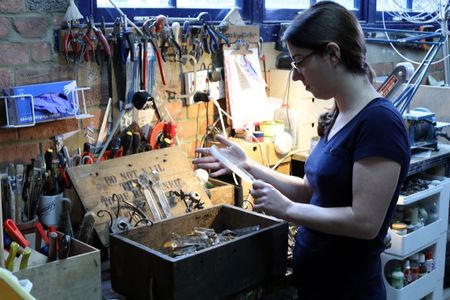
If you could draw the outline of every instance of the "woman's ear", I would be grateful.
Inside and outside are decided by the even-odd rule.
[[[330,60],[333,66],[336,66],[340,61],[340,49],[339,45],[333,42],[329,42],[326,47],[330,56]]]

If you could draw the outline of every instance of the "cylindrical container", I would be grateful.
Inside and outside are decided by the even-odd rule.
[[[290,133],[293,138],[293,143],[294,147],[297,146],[297,142],[298,120],[298,113],[299,113],[296,109],[290,108],[289,104],[284,104],[279,108],[275,109],[274,114],[274,120],[281,121],[284,123],[285,128],[284,130],[289,133]]]
[[[58,227],[61,216],[63,209],[62,205],[63,201],[71,201],[67,198],[64,198],[63,193],[49,196],[41,195],[39,201],[37,213],[39,218],[40,222],[48,226],[54,226]]]
[[[418,259],[419,265],[419,277],[421,277],[427,273],[427,270],[425,262],[425,255],[424,253],[420,253],[419,256],[419,261]]]
[[[431,251],[427,251],[425,254],[425,262],[426,270],[428,273],[434,270],[435,266],[434,267],[434,262],[433,255]]]
[[[260,142],[264,142],[264,132],[260,131],[255,131],[254,133],[253,131],[252,142],[257,143],[258,141]]]
[[[403,223],[393,223],[391,226],[393,232],[399,235],[406,235],[407,233],[407,225]]]
[[[411,207],[407,209],[408,215],[408,217],[412,225],[416,225],[418,221],[418,215],[419,211],[418,207]]]
[[[283,132],[285,127],[283,121],[276,121],[270,120],[272,121],[265,121],[261,122],[260,126],[260,130],[264,133],[264,137],[270,140],[277,134]]]
[[[400,267],[398,267],[392,272],[391,277],[391,283],[392,287],[396,289],[400,289],[404,287],[404,273],[402,272]]]
[[[404,285],[406,285],[412,282],[412,274],[410,265],[410,261],[408,260],[407,259],[404,263],[403,274],[404,272]]]

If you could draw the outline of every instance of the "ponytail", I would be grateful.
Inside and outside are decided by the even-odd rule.
[[[376,74],[374,70],[368,63],[364,61],[363,68],[370,83],[373,84],[376,76]]]
[[[339,112],[338,109],[336,105],[334,105],[331,110],[321,115],[320,116],[318,122],[318,128],[317,130],[318,136],[323,137],[327,136],[337,117]]]

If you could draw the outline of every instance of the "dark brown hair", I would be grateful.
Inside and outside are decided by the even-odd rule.
[[[374,75],[373,71],[366,62],[366,49],[362,30],[356,17],[342,5],[329,1],[320,1],[313,5],[308,9],[304,11],[295,18],[285,32],[282,39],[299,48],[307,48],[323,54],[326,50],[326,45],[331,42],[336,43],[340,48],[340,60],[347,70],[353,73],[360,74],[366,74],[370,82],[373,82]],[[336,105],[332,110],[320,116],[319,121],[318,132],[319,136],[326,136],[338,114]]]

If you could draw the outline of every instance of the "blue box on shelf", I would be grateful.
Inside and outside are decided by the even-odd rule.
[[[4,118],[8,118],[1,123],[8,125],[24,125],[54,120],[74,117],[79,114],[79,110],[78,99],[76,89],[77,88],[75,79],[68,81],[53,82],[19,86],[3,89],[6,103],[7,112],[3,112]]]

